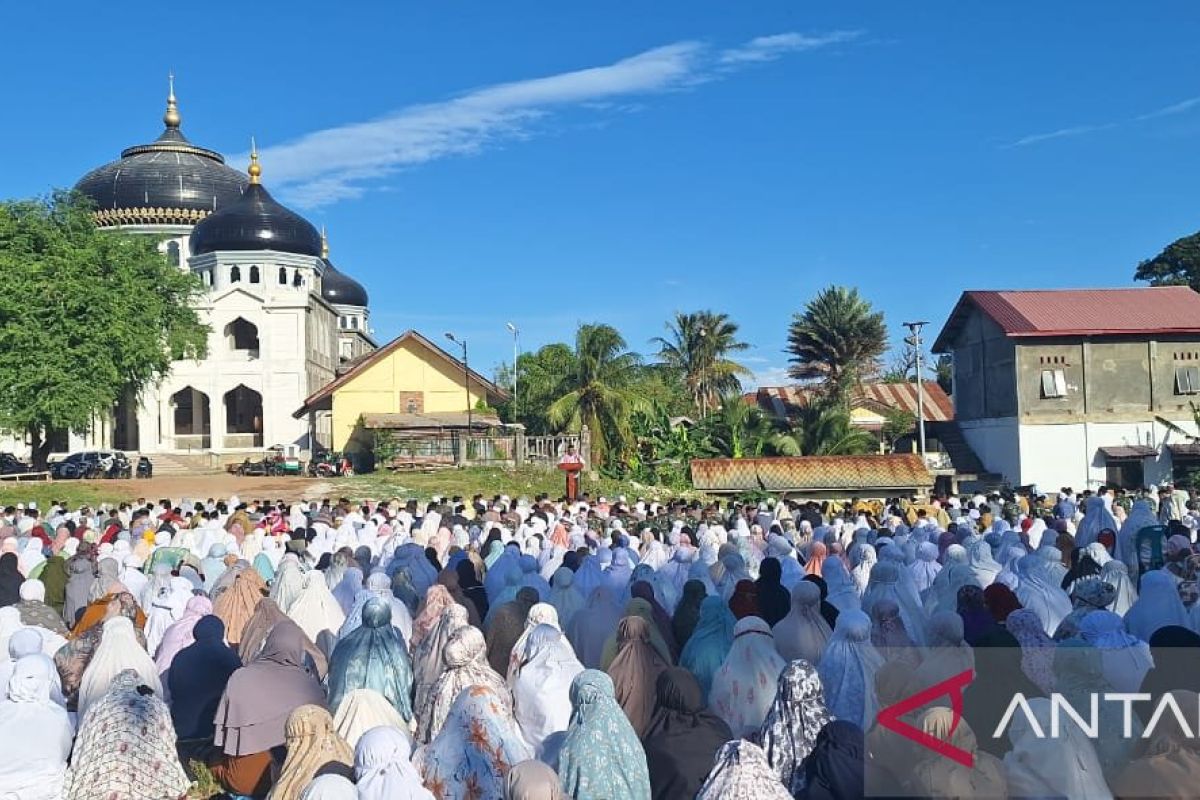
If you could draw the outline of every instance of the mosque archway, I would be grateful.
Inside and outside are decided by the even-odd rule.
[[[188,385],[174,394],[170,398],[173,422],[173,441],[175,449],[184,450],[211,448],[211,426],[210,403],[208,395]]]
[[[263,446],[263,417],[262,394],[243,385],[239,385],[224,395],[224,401],[226,416],[226,428],[224,446],[228,448],[254,448]]]

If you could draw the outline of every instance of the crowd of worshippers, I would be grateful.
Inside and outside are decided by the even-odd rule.
[[[1011,493],[930,501],[720,503],[490,498],[330,503],[139,501],[113,508],[12,507],[0,517],[0,797],[22,800],[175,800],[205,781],[232,798],[508,800],[726,800],[864,797],[1191,797],[1200,771],[1200,741],[1172,714],[1150,726],[1140,707],[1127,734],[1118,707],[1103,706],[1098,736],[1071,722],[1051,730],[1052,694],[1086,707],[1093,693],[1140,692],[1174,698],[1181,709],[1200,708],[1200,557],[1193,542],[1197,513],[1178,489],[1124,499],[1108,489],[1076,495],[1066,490],[1051,498]],[[877,711],[966,670],[975,671],[958,715],[935,700],[903,717],[909,727],[972,755],[955,761],[879,725]],[[1139,531],[1169,522],[1162,566],[1148,571]],[[997,734],[1008,700],[1025,695],[1029,711]]]

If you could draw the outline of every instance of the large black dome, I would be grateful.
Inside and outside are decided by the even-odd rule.
[[[322,280],[322,298],[331,304],[363,307],[368,307],[368,295],[364,287],[354,279],[339,271],[328,259],[324,259],[325,271]]]
[[[120,159],[93,170],[80,179],[74,188],[92,200],[96,207],[94,217],[101,227],[125,225],[194,225],[206,216],[239,200],[248,180],[243,173],[227,166],[219,153],[191,144],[179,129],[179,117],[172,93],[164,119],[166,128],[161,136],[152,143],[130,147],[123,151]]]
[[[238,201],[208,216],[193,228],[189,241],[191,253],[196,255],[218,251],[237,250],[268,250],[320,257],[322,250],[320,234],[306,219],[275,201],[263,186],[256,182],[251,182]]]

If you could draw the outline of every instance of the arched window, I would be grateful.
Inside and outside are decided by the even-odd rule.
[[[205,286],[212,286],[212,274],[210,270],[204,270],[202,273],[202,280]]]
[[[350,320],[352,329],[357,330],[359,329],[359,321],[358,317],[351,317]]]
[[[260,271],[258,265],[252,265],[249,270],[249,283],[256,284],[260,283]]]
[[[166,253],[169,264],[176,267],[180,266],[180,246],[178,241],[173,240],[169,242],[168,241]]]
[[[225,326],[224,333],[230,350],[258,352],[260,346],[257,326],[243,318],[239,317]]]
[[[240,282],[241,278],[241,274],[240,267],[235,265],[230,268],[230,282],[235,283]]]
[[[295,270],[293,278],[293,287],[301,287],[303,284],[303,278],[300,270]]]
[[[281,266],[278,272],[278,283],[281,285],[287,285],[287,271],[285,267]]]

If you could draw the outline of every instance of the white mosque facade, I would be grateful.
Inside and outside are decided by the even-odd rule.
[[[226,165],[221,154],[192,144],[183,136],[173,90],[169,97],[163,134],[154,142],[125,149],[118,160],[87,173],[75,187],[96,205],[95,218],[100,227],[161,238],[160,248],[172,264],[197,275],[205,287],[195,311],[210,330],[205,359],[177,361],[156,387],[118,402],[111,419],[98,420],[87,435],[72,435],[55,449],[113,448],[132,452],[202,455],[216,462],[236,460],[265,447],[291,444],[308,453],[328,442],[328,415],[296,420],[293,413],[307,397],[336,378],[339,366],[376,349],[369,330],[368,296],[362,286],[330,263],[325,237],[308,220],[274,200],[260,181],[262,171],[255,154],[246,175]]]

